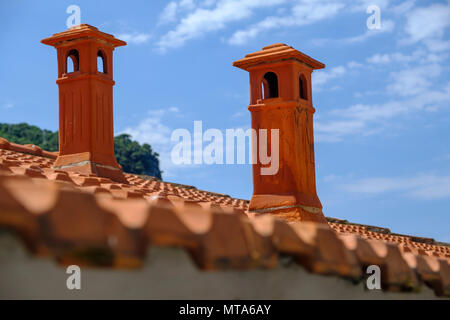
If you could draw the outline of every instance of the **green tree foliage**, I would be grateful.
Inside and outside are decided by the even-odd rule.
[[[117,161],[123,168],[124,172],[138,174],[149,175],[161,179],[161,172],[159,166],[159,154],[153,151],[149,144],[145,144],[141,145],[137,142],[132,140],[130,135],[126,134],[122,134],[114,138],[114,149]],[[59,147],[58,144],[58,132],[54,132],[47,130],[43,130],[36,126],[31,126],[26,123],[14,124],[4,124],[0,123],[0,136],[12,142],[20,144],[33,144],[40,147],[45,150],[50,151],[57,151]]]
[[[45,150],[50,151],[57,151],[59,147],[58,146],[58,132],[54,132],[47,130],[42,130],[38,127],[29,125],[27,123],[13,124],[4,124],[0,123],[0,136],[12,142],[20,144],[33,144],[38,146]]]
[[[138,142],[131,140],[131,136],[127,134],[122,134],[115,137],[114,142],[115,153],[117,161],[122,165],[124,171],[132,173],[149,175],[161,179],[161,172],[159,168],[159,154],[153,151],[150,145],[145,143],[141,146]]]

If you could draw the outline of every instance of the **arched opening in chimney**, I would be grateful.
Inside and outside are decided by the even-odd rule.
[[[106,61],[106,57],[102,50],[98,50],[97,57],[97,71],[103,73],[107,74]]]
[[[302,99],[307,100],[307,83],[305,78],[303,74],[299,76],[299,97]]]
[[[263,85],[262,91],[262,95],[263,93],[262,99],[266,99],[279,97],[278,96],[278,80],[277,75],[273,72],[267,72],[264,76],[262,82],[262,87]]]
[[[66,68],[65,73],[69,73],[74,72],[79,70],[79,54],[77,50],[75,49],[73,49],[68,52],[66,60]]]

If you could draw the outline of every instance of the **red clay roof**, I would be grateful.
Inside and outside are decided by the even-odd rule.
[[[248,201],[197,189],[193,187],[160,181],[154,178],[125,174],[129,184],[122,184],[93,175],[89,176],[51,169],[56,155],[31,145],[25,146],[14,144],[0,138],[0,227],[10,229],[18,234],[33,253],[53,257],[63,264],[71,263],[117,267],[138,267],[143,263],[147,246],[178,246],[186,249],[200,268],[208,270],[236,268],[242,269],[275,267],[280,256],[288,255],[313,273],[337,275],[357,281],[363,278],[367,265],[376,264],[382,268],[382,284],[384,290],[419,290],[422,282],[431,287],[437,295],[450,296],[450,246],[427,238],[395,234],[384,228],[354,224],[343,220],[328,218],[330,229],[325,225],[297,221],[292,217],[287,221],[271,215],[247,215]]]

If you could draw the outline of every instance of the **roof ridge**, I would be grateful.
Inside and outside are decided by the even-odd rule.
[[[32,144],[20,144],[11,142],[6,139],[7,138],[0,137],[0,149],[2,149],[28,154],[54,159],[56,159],[57,155],[57,152],[53,152],[47,151],[36,145]]]

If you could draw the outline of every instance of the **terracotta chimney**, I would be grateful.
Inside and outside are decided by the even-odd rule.
[[[264,48],[260,51],[246,55],[243,59],[234,62],[233,65],[249,72],[251,100],[248,108],[251,113],[252,128],[257,132],[261,129],[279,129],[279,171],[273,175],[261,175],[261,165],[260,159],[253,166],[253,193],[248,211],[258,213],[270,213],[290,220],[313,221],[327,223],[322,211],[322,205],[316,192],[313,126],[313,115],[315,111],[312,105],[311,74],[313,70],[324,68],[325,65],[285,44],[274,44]]]
[[[54,46],[57,50],[58,64],[58,77],[56,81],[59,87],[59,155],[54,164],[55,168],[68,171],[75,171],[86,174],[91,174],[112,179],[119,182],[126,182],[121,166],[117,163],[114,152],[113,109],[113,52],[116,47],[126,45],[126,43],[87,24],[82,24],[42,40],[43,44]],[[71,61],[74,70],[69,70],[68,65]]]

